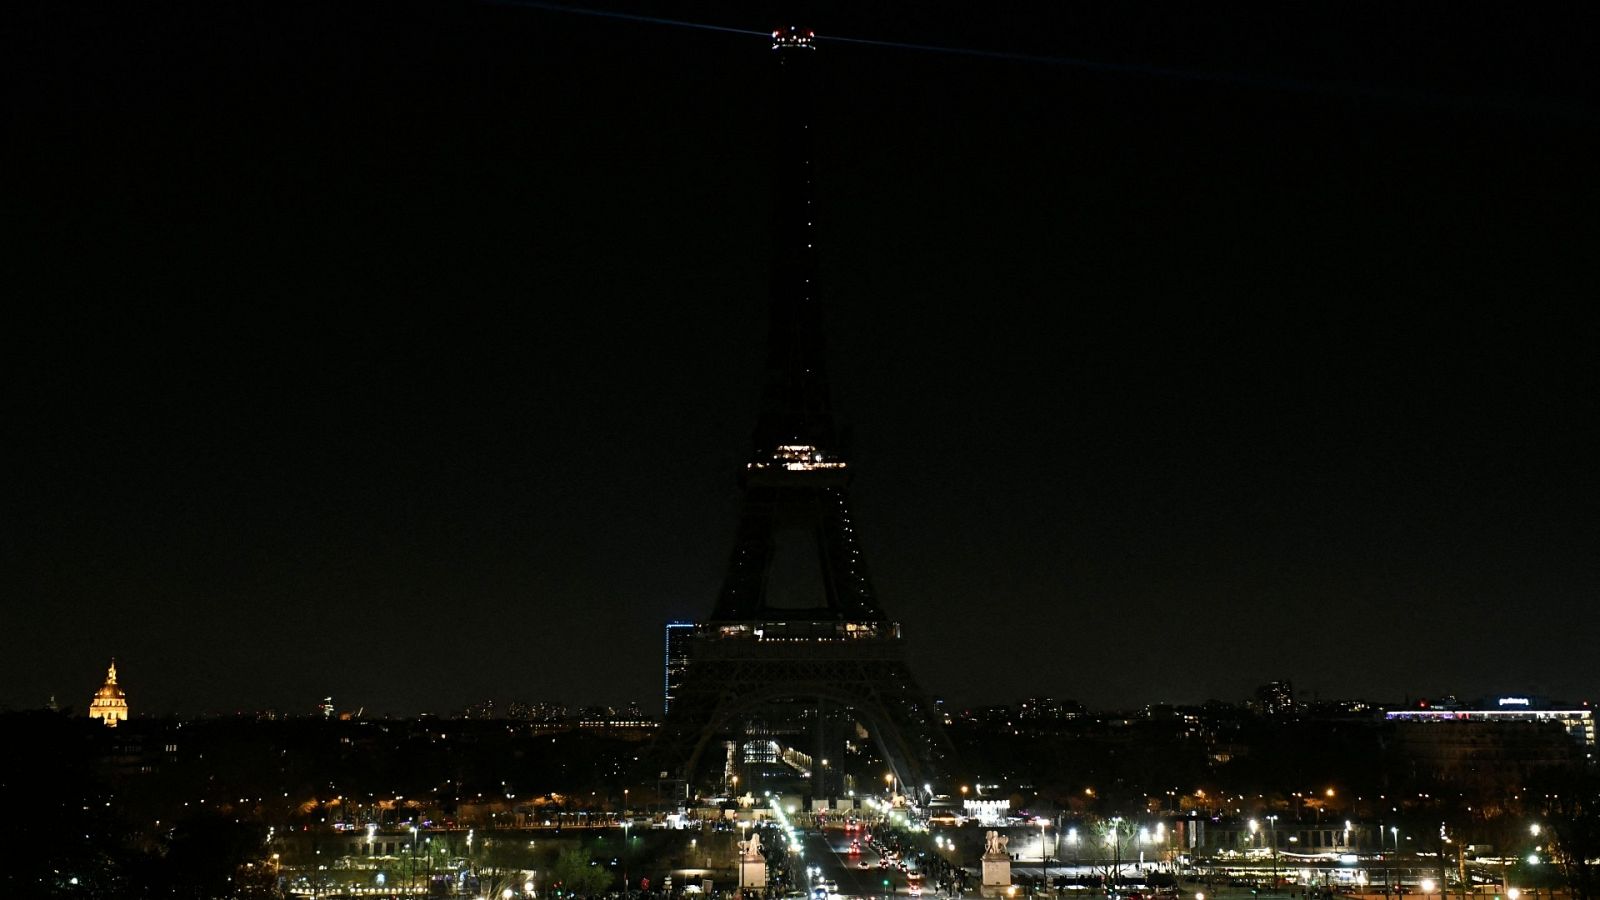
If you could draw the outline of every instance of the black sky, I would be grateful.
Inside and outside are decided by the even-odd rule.
[[[1594,33],[1575,11],[1447,4],[1079,5],[1042,16],[1031,6],[941,2],[894,10],[820,3],[808,14],[819,33],[1194,72],[1193,77],[824,42],[817,123],[824,284],[836,405],[853,438],[858,522],[881,599],[904,624],[924,687],[963,702],[1047,694],[1103,705],[1241,698],[1255,683],[1284,676],[1325,697],[1512,691],[1592,698],[1600,580],[1596,477],[1597,113]],[[758,38],[504,3],[47,4],[8,13],[7,262],[0,540],[0,706],[84,705],[114,654],[136,711],[306,710],[324,695],[380,713],[448,712],[480,699],[657,700],[662,622],[709,612],[734,531],[740,465],[759,393],[767,251],[766,44]],[[759,4],[631,4],[605,8],[765,31],[777,17]]]

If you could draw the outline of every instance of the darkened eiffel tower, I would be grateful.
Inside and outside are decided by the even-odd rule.
[[[847,747],[859,756],[869,734],[881,761],[902,784],[919,788],[941,776],[949,759],[949,745],[937,716],[909,672],[899,627],[877,603],[855,532],[847,490],[852,474],[837,437],[824,368],[824,344],[815,262],[810,73],[814,52],[811,32],[791,28],[773,32],[778,71],[767,114],[776,117],[773,261],[767,362],[759,416],[742,481],[743,500],[735,547],[715,610],[695,631],[688,668],[659,739],[664,758],[690,785],[725,787],[751,757],[747,747],[768,747],[769,761],[807,770],[812,795],[819,798],[842,795],[848,770]],[[717,747],[718,773],[701,771],[711,746]],[[875,766],[870,777],[881,786],[884,769]]]

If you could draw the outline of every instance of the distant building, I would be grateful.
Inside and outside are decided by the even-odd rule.
[[[645,740],[652,736],[659,726],[658,722],[646,718],[629,716],[626,711],[620,711],[611,707],[592,706],[583,708],[575,721],[570,723],[580,731],[603,733],[609,736],[635,740]],[[637,712],[636,706],[632,711]]]
[[[1420,709],[1387,711],[1384,718],[1392,722],[1466,723],[1470,722],[1493,723],[1533,723],[1557,727],[1580,746],[1591,750],[1596,744],[1596,735],[1593,711],[1573,704],[1553,704],[1540,698],[1521,696],[1506,696],[1468,706],[1457,703],[1432,703]]]
[[[1083,715],[1083,707],[1075,701],[1060,701],[1046,697],[1035,697],[1023,701],[1018,711],[1018,718],[1026,720],[1064,721],[1077,718]]]
[[[1258,714],[1266,716],[1282,716],[1293,715],[1296,711],[1292,681],[1287,680],[1268,682],[1256,689],[1253,707]]]
[[[1592,710],[1566,705],[1547,705],[1522,697],[1507,697],[1488,702],[1443,709],[1431,704],[1424,708],[1385,712],[1385,719],[1396,728],[1396,747],[1409,762],[1415,774],[1456,786],[1469,785],[1479,789],[1510,792],[1520,789],[1529,778],[1542,771],[1575,767],[1592,758],[1596,740]]]
[[[689,647],[696,627],[690,622],[674,621],[666,624],[665,642],[663,711],[669,713],[673,701],[682,683],[689,664]]]
[[[558,701],[543,701],[531,703],[513,702],[509,705],[507,715],[512,719],[545,723],[559,722],[568,718],[570,714],[569,708],[564,702]]]
[[[124,691],[118,686],[115,660],[112,659],[104,684],[96,693],[90,705],[89,712],[90,718],[101,720],[107,727],[116,727],[118,723],[126,720],[128,716],[128,705]]]

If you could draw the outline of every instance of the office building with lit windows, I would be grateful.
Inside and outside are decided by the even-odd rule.
[[[689,646],[695,632],[695,625],[691,622],[674,621],[667,624],[665,631],[664,696],[663,712],[670,712],[671,706],[678,689],[681,685],[689,663]]]

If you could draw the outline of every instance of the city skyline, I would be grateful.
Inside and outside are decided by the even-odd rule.
[[[852,445],[859,530],[887,614],[902,624],[922,687],[957,703],[1051,695],[1102,708],[1237,699],[1278,677],[1326,697],[1523,693],[1592,699],[1585,649],[1599,631],[1592,298],[1597,125],[1560,22],[1432,21],[1417,10],[1375,23],[1316,9],[1219,21],[1176,7],[1006,22],[939,5],[896,20],[820,8],[819,249],[835,405]],[[762,85],[770,51],[758,37],[499,4],[467,8],[207,10],[108,13],[104,23],[39,9],[12,188],[31,227],[17,248],[26,298],[6,377],[5,618],[14,643],[0,662],[0,708],[84,704],[114,655],[135,713],[309,708],[327,694],[382,715],[450,711],[489,696],[619,703],[660,697],[662,625],[709,615],[733,539],[739,469],[758,406],[768,258]],[[705,22],[761,32],[774,25],[733,4],[704,10]],[[849,43],[830,36],[971,49],[939,53]]]
[[[1592,701],[1524,694],[1461,697],[1450,694],[1423,696],[1407,692],[1401,697],[1334,697],[1298,694],[1289,681],[1273,681],[1256,687],[1249,697],[1211,697],[1200,703],[1147,702],[1131,707],[1088,707],[1069,697],[1039,696],[985,697],[963,704],[950,703],[943,697],[931,697],[947,714],[960,719],[1009,708],[1023,718],[1070,719],[1078,716],[1123,715],[1129,712],[1209,708],[1252,711],[1267,717],[1335,714],[1425,720],[1456,717],[1459,711],[1472,711],[1470,716],[1483,716],[1483,710],[1499,710],[1501,715],[1526,715],[1529,711],[1578,710],[1588,716]],[[607,718],[644,721],[664,719],[673,698],[673,689],[686,663],[680,646],[674,643],[674,630],[692,628],[691,623],[668,623],[661,697],[643,696],[612,704],[584,697],[564,698],[538,695],[528,692],[473,698],[454,708],[417,710],[415,715],[444,718],[545,720]],[[204,709],[191,714],[201,717],[236,716],[276,719],[307,717],[367,719],[365,708],[357,702],[341,703],[330,695],[306,706]],[[107,677],[90,702],[82,706],[53,694],[42,704],[21,710],[42,708],[99,719],[126,721],[130,714],[125,693],[117,686],[114,659]],[[170,710],[140,711],[142,717],[171,718],[177,715]],[[409,718],[380,712],[370,718]],[[109,715],[102,709],[110,705],[119,708]]]

